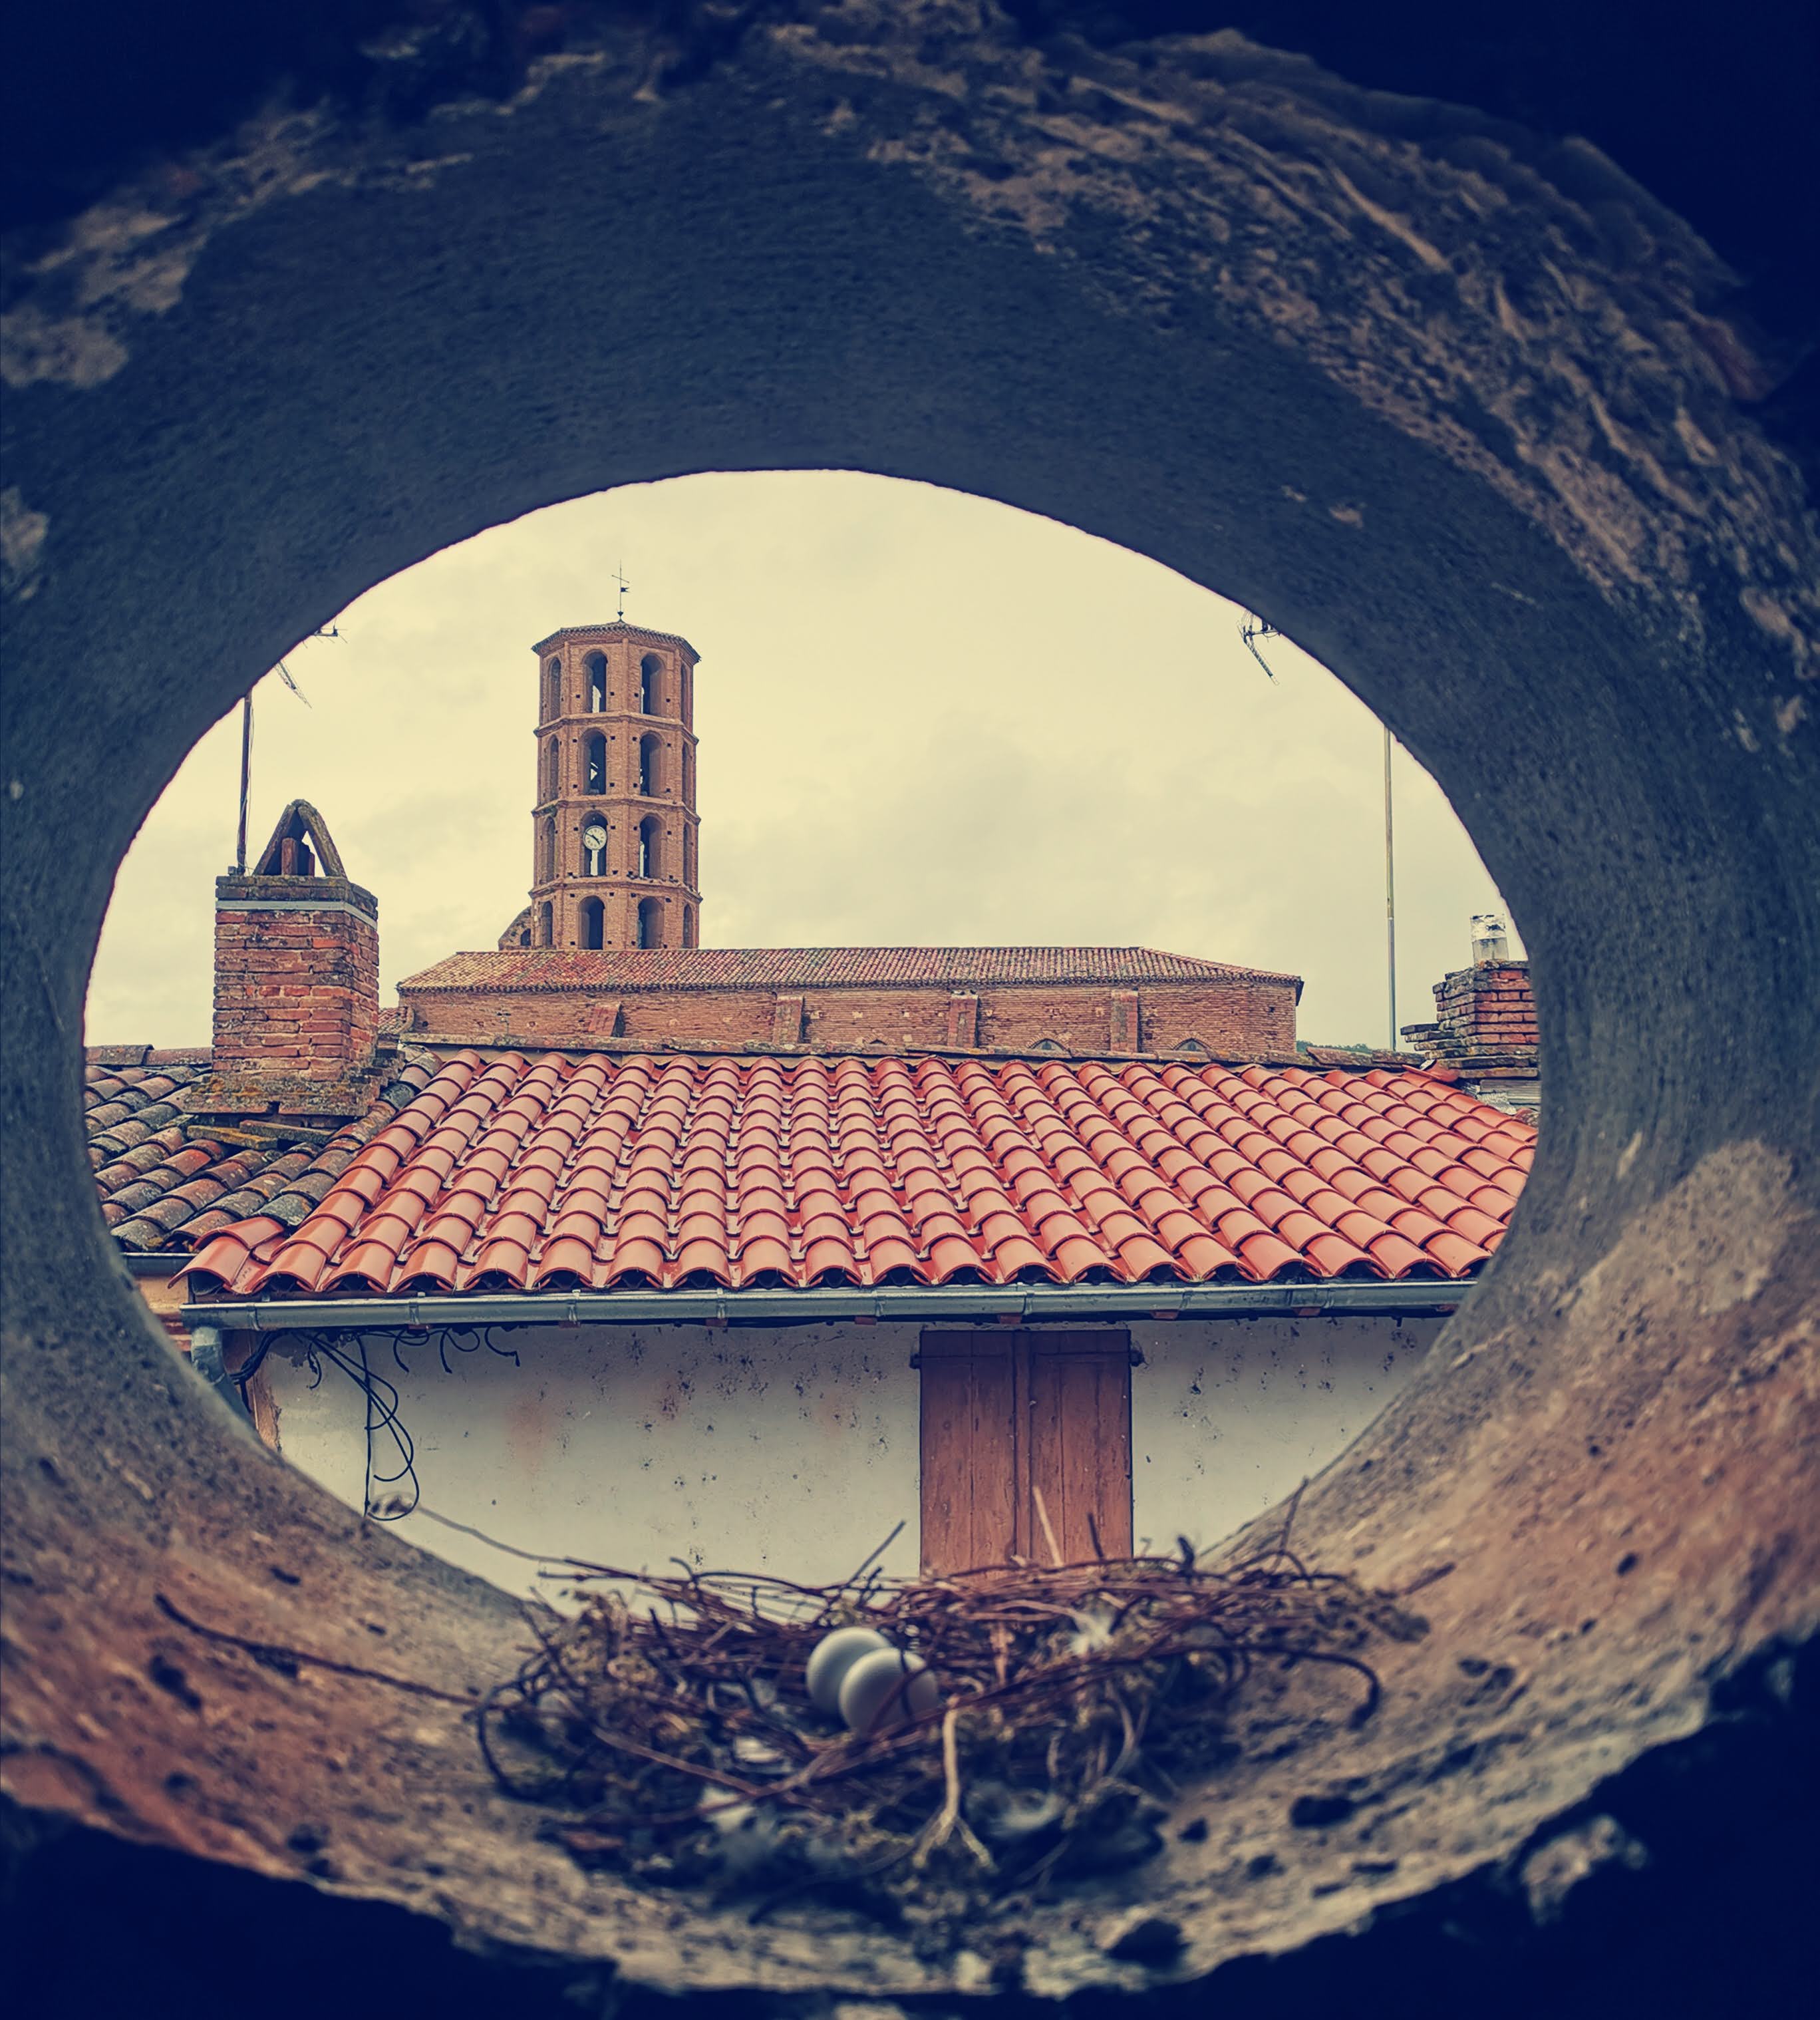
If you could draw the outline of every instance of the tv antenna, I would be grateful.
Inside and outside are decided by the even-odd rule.
[[[624,619],[624,605],[626,597],[630,586],[623,572],[623,561],[608,579],[618,583],[618,607],[616,621],[623,623]]]
[[[1274,638],[1281,635],[1277,629],[1257,616],[1248,612],[1240,627],[1241,639],[1268,678],[1274,679],[1273,672],[1259,649],[1257,641],[1261,638]]]
[[[241,761],[234,875],[244,876],[246,868],[248,825],[250,791],[250,768],[253,736],[253,690],[249,688],[242,703]],[[314,707],[282,658],[271,670],[277,672],[288,689],[307,707]],[[308,634],[310,638],[340,638],[338,627],[329,627]]]

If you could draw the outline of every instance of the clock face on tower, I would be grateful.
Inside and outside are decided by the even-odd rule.
[[[598,852],[605,849],[608,838],[607,830],[598,822],[589,825],[583,829],[582,837],[583,845],[590,852]]]

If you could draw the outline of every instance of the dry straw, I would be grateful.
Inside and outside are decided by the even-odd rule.
[[[1181,1787],[1235,1752],[1228,1726],[1248,1684],[1262,1673],[1315,1666],[1352,1677],[1355,1724],[1376,1710],[1380,1685],[1364,1651],[1375,1637],[1411,1638],[1422,1623],[1346,1576],[1310,1570],[1289,1547],[1288,1523],[1278,1541],[1255,1557],[1215,1566],[1182,1542],[1176,1553],[1037,1565],[1019,1560],[917,1579],[887,1578],[867,1564],[836,1584],[810,1587],[769,1575],[690,1569],[653,1577],[582,1564],[563,1575],[583,1603],[576,1618],[536,1627],[537,1644],[514,1677],[491,1692],[478,1717],[482,1750],[503,1788],[557,1807],[550,1832],[578,1856],[678,1884],[705,1881],[774,1902],[812,1887],[877,1906],[921,1889],[990,1894],[1131,1862],[1157,1847],[1157,1822]],[[939,1709],[907,1724],[888,1715],[868,1734],[843,1731],[811,1706],[802,1679],[808,1652],[834,1627],[870,1626],[928,1662],[944,1692]]]

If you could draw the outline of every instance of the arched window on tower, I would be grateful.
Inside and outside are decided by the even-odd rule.
[[[587,683],[587,710],[592,713],[605,713],[607,708],[607,666],[604,655],[597,652],[589,656],[585,663]]]
[[[558,748],[554,739],[546,740],[540,754],[540,797],[546,801],[557,797],[558,772]]]
[[[561,670],[560,659],[552,659],[546,667],[546,711],[547,718],[554,718],[562,713]]]
[[[641,877],[656,877],[661,874],[661,823],[656,816],[646,816],[639,825],[638,845],[638,875]]]
[[[696,885],[696,834],[693,827],[685,826],[683,834],[684,881],[691,888]]]
[[[661,944],[662,928],[662,909],[659,900],[645,898],[638,903],[636,920],[636,946],[641,949],[656,948]]]
[[[606,742],[604,735],[595,733],[585,738],[583,746],[584,790],[590,794],[604,794],[606,790]]]
[[[686,724],[692,723],[692,671],[687,662],[684,660],[680,666],[680,718]]]
[[[683,795],[686,803],[693,805],[695,792],[695,768],[693,749],[685,743],[682,750]]]
[[[608,831],[604,822],[598,816],[592,816],[583,828],[580,836],[583,874],[590,877],[598,877],[605,875]]]
[[[605,909],[601,900],[593,897],[582,901],[579,909],[579,945],[583,949],[597,950],[604,947],[604,925]]]
[[[556,852],[556,829],[554,819],[545,820],[541,831],[539,866],[539,881],[548,881],[554,878],[555,873]]]
[[[647,655],[641,659],[640,670],[639,707],[641,713],[650,716],[659,713],[659,699],[662,662],[656,655]]]
[[[540,905],[539,911],[538,945],[545,947],[550,947],[553,943],[553,908],[550,902],[546,901]]]
[[[683,908],[682,920],[682,946],[692,949],[696,944],[696,923],[695,906],[686,904]]]
[[[645,797],[656,797],[659,790],[662,740],[656,733],[647,733],[640,738],[638,766],[638,790]]]

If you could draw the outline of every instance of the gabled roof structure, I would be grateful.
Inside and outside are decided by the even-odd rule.
[[[226,1226],[216,1214],[188,1271],[192,1295],[227,1300],[320,1296],[382,1299],[451,1295],[848,1285],[1263,1284],[1336,1279],[1457,1281],[1474,1273],[1501,1241],[1533,1156],[1534,1128],[1422,1073],[1029,1060],[498,1055],[449,1056],[416,1092],[343,1133],[293,1187],[314,1195],[307,1215],[278,1198]]]

